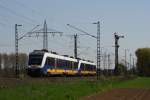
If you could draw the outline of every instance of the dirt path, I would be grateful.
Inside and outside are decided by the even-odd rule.
[[[150,100],[150,89],[114,89],[112,90],[98,94],[91,96],[84,97],[82,100]]]

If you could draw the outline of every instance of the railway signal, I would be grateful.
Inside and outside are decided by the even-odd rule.
[[[114,33],[115,43],[115,70],[114,68],[115,75],[118,75],[119,74],[118,69],[118,52],[119,46],[118,42],[120,38],[124,38],[124,36],[120,36],[116,34],[118,33]]]

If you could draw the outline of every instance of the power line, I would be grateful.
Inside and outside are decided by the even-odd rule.
[[[48,50],[48,33],[51,33],[52,35],[59,34],[61,35],[63,32],[55,31],[48,31],[46,20],[44,21],[44,25],[42,29],[34,31],[35,32],[31,32],[30,31],[31,35],[37,33],[35,34],[43,34],[43,49]],[[38,35],[38,36],[39,36],[40,35]]]
[[[13,15],[9,13],[9,14],[5,12],[1,13],[3,12],[1,11],[0,12],[1,12],[0,15],[1,22],[2,20],[6,27],[7,24],[7,26],[11,26],[12,27],[10,24],[10,21],[14,21],[14,15]],[[30,24],[32,23],[29,23],[24,20],[23,20],[25,23]],[[0,9],[1,10],[3,9]],[[17,20],[18,20],[18,19],[17,18]]]
[[[89,33],[82,30],[72,25],[68,24],[67,23],[68,26],[74,29],[83,33],[85,34],[79,34],[82,35],[86,35],[90,36],[94,38],[98,38],[96,36],[89,34]]]
[[[4,20],[2,16],[0,16],[2,20],[0,20],[4,22],[0,22],[1,26],[6,26],[6,23],[4,23],[9,21],[5,19]]]
[[[4,6],[1,4],[0,3],[0,8],[1,8],[8,11],[10,13],[14,15],[22,18],[30,22],[31,24],[31,22],[35,23],[36,22],[36,23],[38,22],[34,20],[30,18],[25,16],[22,14],[18,13],[15,11],[9,8]]]
[[[7,24],[0,22],[1,27],[2,26],[5,26]]]
[[[70,24],[67,24],[68,27],[69,25],[69,27],[83,33],[85,34],[75,34],[74,37],[74,56],[76,59],[78,54],[77,51],[77,39],[79,35],[87,35],[91,37],[96,38],[96,36],[92,35],[87,32],[83,31],[83,30],[76,27]]]
[[[37,14],[38,15],[42,16],[43,18],[43,14],[40,13],[42,12],[39,12],[32,7],[30,7],[30,6],[23,3],[21,1],[15,0],[12,1],[15,2],[13,1],[17,2],[15,3],[21,6],[22,7],[29,8],[32,12],[33,14],[33,12]]]

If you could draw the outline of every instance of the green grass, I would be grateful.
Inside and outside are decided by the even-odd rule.
[[[0,100],[33,100],[75,100],[79,99],[79,97],[90,94],[90,93],[98,91],[102,84],[98,84],[94,82],[95,83],[85,80],[82,80],[73,82],[55,83],[44,83],[44,82],[29,84],[25,84],[11,87],[5,88],[1,88],[0,91]]]
[[[52,82],[40,82],[26,83],[14,86],[4,88],[0,88],[0,100],[77,100],[81,97],[86,95],[90,95],[92,93],[103,91],[114,88],[150,88],[150,78],[149,78],[142,77],[131,80],[122,81],[115,79],[110,79],[99,81],[90,81],[86,79],[81,80],[77,81],[69,82],[56,82],[58,83]]]
[[[122,82],[119,84],[114,84],[114,87],[117,88],[143,88],[150,89],[150,78],[148,77],[139,77],[133,80],[129,80],[124,82]]]

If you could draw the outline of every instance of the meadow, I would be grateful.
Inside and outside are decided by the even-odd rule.
[[[44,79],[36,79],[32,78],[26,79],[12,79],[8,81],[2,81],[2,79],[1,78],[0,89],[0,100],[77,100],[85,96],[90,95],[108,90],[115,88],[144,88],[149,89],[150,87],[150,78],[146,77],[137,77],[133,79],[121,79],[116,78],[112,77],[114,78],[105,78],[97,81],[96,79],[86,78],[82,78],[68,79],[66,80],[62,79],[54,80],[56,79],[50,80],[48,78]]]

